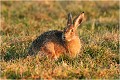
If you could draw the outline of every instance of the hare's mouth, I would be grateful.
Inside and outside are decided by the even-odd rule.
[[[63,33],[62,38],[62,40],[65,41],[65,37]]]
[[[66,42],[72,41],[70,40],[72,39],[68,39],[64,37],[64,38],[61,39]]]
[[[61,39],[64,41],[66,41],[66,39],[64,38]]]
[[[62,35],[62,40],[66,42],[67,40],[67,42],[71,41],[71,38],[67,37],[64,36],[66,35]]]

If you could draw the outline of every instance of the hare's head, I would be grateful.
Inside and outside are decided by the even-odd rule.
[[[75,36],[76,34],[76,30],[77,28],[81,23],[84,17],[84,12],[83,12],[79,15],[72,21],[72,16],[70,12],[68,15],[67,27],[66,28],[65,27],[62,35],[62,39],[66,41],[72,41],[70,40],[75,39],[73,38],[77,36]]]

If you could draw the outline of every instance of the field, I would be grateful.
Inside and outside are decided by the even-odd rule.
[[[119,77],[120,72],[119,67],[120,67],[119,62],[119,56],[120,58],[119,49],[119,1],[59,1],[55,2],[51,1],[50,2],[46,0],[47,1],[15,1],[1,1],[1,9],[0,24],[1,22],[0,33],[0,58],[1,56],[0,65],[1,70],[0,73],[1,79],[118,79]],[[84,11],[85,13],[85,18],[83,22],[78,28],[78,33],[80,38],[82,42],[82,47],[81,51],[77,57],[72,59],[69,57],[65,55],[61,56],[57,61],[52,61],[45,57],[41,57],[38,53],[36,56],[27,56],[27,51],[32,41],[38,36],[42,33],[49,30],[63,30],[63,29],[66,25],[67,18],[67,14],[70,12],[72,13],[74,18],[75,16]]]

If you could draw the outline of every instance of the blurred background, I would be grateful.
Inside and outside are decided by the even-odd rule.
[[[44,78],[44,74],[40,74],[45,72],[45,70],[41,70],[41,69],[46,69],[46,65],[42,68],[40,66],[42,65],[40,61],[39,69],[35,68],[37,67],[31,69],[30,65],[25,65],[34,63],[33,66],[36,66],[35,61],[39,60],[35,58],[30,61],[26,61],[30,59],[25,59],[25,61],[23,61],[27,54],[27,51],[32,41],[38,36],[42,33],[49,30],[63,30],[64,27],[66,27],[67,17],[67,15],[70,11],[73,15],[73,19],[79,14],[84,11],[85,15],[85,18],[83,22],[78,28],[78,32],[79,36],[82,41],[83,45],[83,48],[81,52],[81,56],[80,56],[74,60],[73,60],[76,65],[77,69],[72,66],[71,70],[73,71],[69,72],[65,71],[68,69],[61,67],[60,70],[64,70],[67,75],[67,76],[61,72],[59,72],[59,75],[55,73],[54,75],[50,75],[46,73],[49,77],[56,78],[63,78],[67,79],[72,78],[104,78],[119,78],[119,72],[118,68],[119,60],[119,42],[118,38],[119,32],[119,1],[110,0],[102,1],[51,1],[47,0],[43,1],[0,1],[1,5],[1,9],[0,11],[1,15],[0,20],[1,24],[0,31],[1,45],[0,49],[1,53],[1,60],[2,70],[1,68],[2,75],[1,73],[2,78],[27,78],[28,76],[31,78],[36,78],[36,76],[39,78]],[[37,75],[36,71],[35,70],[40,71],[37,73],[42,75]],[[61,61],[59,66],[63,66]],[[54,66],[58,67],[58,65],[54,63]],[[77,73],[76,74],[76,69],[79,72]],[[69,61],[65,63],[71,63]],[[22,72],[20,72],[22,68],[23,69]],[[46,63],[50,65],[52,64],[48,63]],[[14,67],[16,66],[20,68],[18,68]],[[45,62],[47,61],[42,61]]]
[[[80,26],[83,27],[87,27],[89,30],[92,26],[95,28],[106,28],[112,30],[114,27],[114,29],[118,29],[119,23],[119,2],[117,1],[58,1],[60,2],[53,1],[49,1],[45,0],[47,1],[14,1],[16,2],[10,1],[3,1],[1,4],[1,14],[2,28],[3,34],[7,34],[11,35],[13,34],[17,36],[18,35],[29,35],[38,34],[42,31],[47,31],[47,29],[58,29],[66,27],[67,15],[70,11],[73,15],[73,18],[77,16],[79,14],[84,11],[85,13],[85,17],[84,26]]]

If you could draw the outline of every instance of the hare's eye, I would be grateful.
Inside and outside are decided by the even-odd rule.
[[[73,32],[73,29],[70,31]]]

